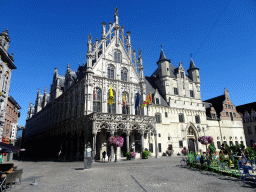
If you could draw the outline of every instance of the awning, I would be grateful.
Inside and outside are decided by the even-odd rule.
[[[25,151],[25,149],[22,149],[16,146],[11,145],[13,144],[8,144],[1,142],[0,143],[0,153],[12,152]]]

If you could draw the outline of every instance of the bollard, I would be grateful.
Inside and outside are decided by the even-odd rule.
[[[84,160],[84,169],[90,169],[91,168],[92,158],[90,157],[85,157]]]

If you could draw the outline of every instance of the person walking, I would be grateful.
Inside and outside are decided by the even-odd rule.
[[[102,154],[104,162],[105,162],[106,151],[105,150]]]
[[[111,161],[111,150],[107,150],[108,161]]]
[[[61,154],[61,149],[58,154],[58,160],[60,160]]]

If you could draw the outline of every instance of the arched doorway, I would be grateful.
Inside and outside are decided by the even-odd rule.
[[[187,137],[188,147],[189,152],[195,152],[193,153],[197,152],[198,148],[197,147],[197,137],[194,129],[191,125],[188,129],[187,133]]]
[[[188,148],[189,152],[194,152],[195,154],[195,146],[194,139],[190,138],[188,140]]]

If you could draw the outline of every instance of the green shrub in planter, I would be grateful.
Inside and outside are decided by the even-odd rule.
[[[150,156],[150,153],[146,148],[144,152],[143,150],[142,157],[144,159],[148,159],[148,156]]]
[[[128,152],[124,155],[126,155],[127,160],[131,160],[131,152]]]

